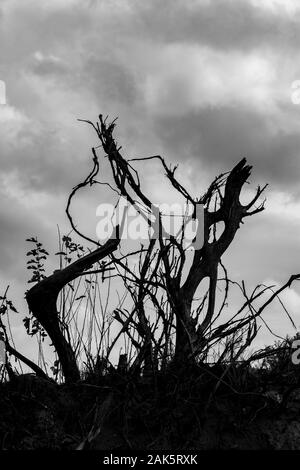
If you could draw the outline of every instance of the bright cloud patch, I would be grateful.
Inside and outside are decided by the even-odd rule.
[[[285,89],[281,90],[277,81],[276,68],[272,55],[266,57],[258,52],[253,52],[247,55],[232,52],[228,53],[220,52],[211,49],[192,46],[175,45],[166,47],[152,62],[152,67],[149,67],[145,87],[145,98],[148,105],[154,113],[166,113],[179,114],[194,111],[198,108],[232,106],[242,106],[246,108],[252,108],[268,113],[273,112],[277,102],[283,96]]]

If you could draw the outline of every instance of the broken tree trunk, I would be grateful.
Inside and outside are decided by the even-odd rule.
[[[222,256],[231,244],[244,217],[250,216],[265,209],[263,204],[248,213],[248,211],[257,200],[264,189],[259,187],[253,200],[244,207],[240,202],[240,196],[241,190],[251,173],[251,166],[246,164],[246,159],[242,159],[231,171],[226,179],[223,196],[219,190],[220,206],[215,212],[210,212],[206,209],[204,215],[204,244],[200,250],[195,250],[192,263],[185,282],[179,289],[179,295],[173,296],[175,300],[177,323],[175,357],[179,363],[189,363],[195,356],[195,351],[199,352],[205,345],[205,339],[207,331],[213,321],[215,310],[216,289],[219,264]],[[207,276],[210,282],[209,286],[208,305],[201,323],[196,327],[197,322],[193,322],[192,313],[192,304],[197,288]],[[210,235],[210,227],[221,221],[225,223],[223,233],[212,241],[209,241]],[[213,185],[208,192],[214,190]]]
[[[26,299],[30,310],[33,316],[38,320],[49,336],[58,355],[66,382],[73,382],[79,380],[80,376],[79,370],[74,352],[71,345],[64,336],[60,326],[60,317],[57,308],[57,301],[59,293],[63,287],[78,277],[85,274],[85,271],[90,268],[93,264],[99,261],[117,249],[119,242],[119,237],[116,237],[109,240],[102,246],[72,263],[64,269],[56,271],[51,275],[32,287],[26,294]]]

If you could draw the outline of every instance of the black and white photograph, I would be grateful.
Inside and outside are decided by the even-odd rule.
[[[247,462],[246,456],[257,450],[280,456],[282,451],[300,451],[300,0],[0,0],[0,457],[13,453],[26,456],[28,451],[52,452],[86,464],[91,457],[97,466],[200,465],[208,451],[240,456],[240,462]]]

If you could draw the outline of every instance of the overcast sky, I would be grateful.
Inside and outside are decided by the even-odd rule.
[[[250,285],[271,281],[281,284],[293,273],[300,273],[300,109],[295,81],[300,79],[300,2],[295,0],[0,0],[0,79],[6,82],[7,105],[0,105],[0,279],[2,292],[10,283],[10,295],[22,313],[19,320],[13,319],[15,339],[20,348],[25,340],[21,318],[26,311],[23,297],[28,276],[25,268],[26,236],[37,235],[49,249],[56,249],[58,223],[63,231],[68,227],[64,212],[66,200],[71,188],[89,172],[91,148],[98,143],[91,130],[76,118],[96,119],[100,112],[119,119],[117,135],[125,156],[163,155],[169,163],[179,163],[178,175],[195,196],[203,193],[207,184],[215,175],[228,170],[244,155],[253,166],[251,181],[246,189],[245,198],[260,184],[268,183],[266,211],[246,221],[229,250],[226,259],[232,278],[246,280]],[[81,227],[94,237],[97,220],[96,208],[106,195],[95,191],[79,197],[75,212]],[[145,187],[158,202],[172,199],[160,178],[158,166],[142,168]],[[266,318],[277,333],[284,335],[293,331],[278,308],[274,307]],[[300,327],[300,290],[295,285],[284,297],[297,326]],[[262,343],[268,339],[266,334],[260,338]],[[103,178],[109,177],[103,166]]]

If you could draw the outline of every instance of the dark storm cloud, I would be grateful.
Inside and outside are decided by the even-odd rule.
[[[274,189],[284,189],[293,185],[296,192],[300,181],[300,135],[297,129],[289,132],[274,128],[265,116],[260,113],[245,109],[225,107],[218,109],[208,109],[178,117],[174,116],[156,118],[156,132],[162,140],[165,150],[173,160],[179,158],[182,163],[186,162],[190,165],[195,165],[199,171],[204,168],[211,173],[230,169],[233,165],[243,157],[247,158],[250,164],[254,165],[255,174],[267,181],[274,184]]]
[[[294,50],[298,15],[292,18],[282,9],[280,14],[271,13],[268,9],[254,7],[250,2],[222,1],[185,2],[179,1],[153,2],[64,2],[37,6],[34,1],[24,5],[13,1],[4,16],[7,26],[3,35],[9,36],[10,47],[3,50],[8,65],[9,87],[14,107],[22,109],[31,121],[19,133],[29,136],[18,158],[16,149],[9,148],[10,159],[5,158],[3,169],[14,168],[16,163],[25,183],[32,184],[35,189],[43,187],[56,190],[73,179],[68,167],[74,160],[74,148],[83,153],[84,145],[78,145],[78,128],[75,123],[76,117],[93,117],[99,112],[127,116],[132,123],[131,128],[124,140],[135,140],[135,148],[143,147],[143,132],[148,142],[162,138],[167,155],[172,153],[172,159],[186,161],[198,168],[201,162],[208,169],[231,165],[245,154],[266,180],[295,183],[298,177],[297,151],[299,140],[296,131],[271,131],[269,121],[270,111],[254,110],[255,97],[249,96],[249,107],[244,103],[239,107],[239,98],[249,92],[242,81],[247,75],[248,55],[234,57],[234,51],[242,49],[249,54],[249,62],[259,53],[259,64],[255,64],[251,86],[256,87],[255,73],[261,73],[263,82],[270,60],[272,73],[278,74],[277,63],[273,64],[273,55],[267,56],[258,49],[266,46],[276,54],[285,53],[286,46]],[[236,98],[235,107],[214,97],[214,82],[217,78],[220,83],[226,79],[225,87],[231,87],[231,95]],[[204,87],[199,96],[185,98],[201,80],[212,84],[208,90]],[[147,90],[155,78],[155,114],[147,101]],[[20,66],[25,76],[26,93],[22,95]],[[41,133],[31,132],[42,121],[44,125]],[[20,43],[16,40],[18,30],[22,31],[24,38]],[[274,82],[266,81],[263,90],[274,87]],[[197,44],[201,51],[185,46],[189,43]],[[170,101],[174,103],[172,111],[164,112]],[[74,117],[74,128],[65,121]],[[169,49],[170,43],[175,43],[175,49]],[[203,52],[203,45],[211,48]]]
[[[56,76],[59,80],[59,76],[67,74],[70,76],[71,73],[69,68],[61,61],[54,56],[44,57],[41,53],[36,53],[35,60],[32,61],[31,69],[34,74],[45,76]]]
[[[249,1],[220,0],[197,2],[187,2],[183,0],[169,0],[162,2],[158,0],[150,2],[134,1],[136,20],[136,27],[138,32],[151,38],[155,41],[162,42],[198,43],[222,49],[240,49],[247,50],[261,46],[283,47],[288,44],[295,49],[299,43],[299,30],[298,25],[299,15],[295,15],[293,19],[283,9],[282,14],[271,14],[269,10],[253,6]]]
[[[93,57],[85,62],[83,73],[81,78],[89,90],[94,93],[95,97],[99,102],[104,101],[119,103],[120,106],[124,104],[130,106],[134,105],[137,94],[137,89],[134,76],[130,72],[124,65],[115,62],[111,60],[103,60]]]
[[[106,30],[95,28],[100,17],[94,18],[94,13],[88,7],[89,2],[59,2],[48,4],[29,2],[25,5],[14,1],[5,3],[6,8],[3,13],[5,26],[0,33],[3,39],[3,53],[1,57],[3,72],[0,78],[5,80],[7,84],[8,102],[11,107],[9,111],[2,109],[3,123],[1,127],[0,158],[2,174],[16,172],[20,175],[19,182],[22,186],[33,191],[66,192],[86,174],[89,168],[90,148],[94,142],[85,126],[76,122],[77,118],[96,118],[99,112],[119,113],[122,108],[134,105],[137,91],[133,76],[124,64],[120,63],[114,58],[109,45],[106,59],[102,48],[107,49],[106,45],[93,40],[95,32],[100,36]],[[15,39],[21,34],[24,38],[20,42]]]

